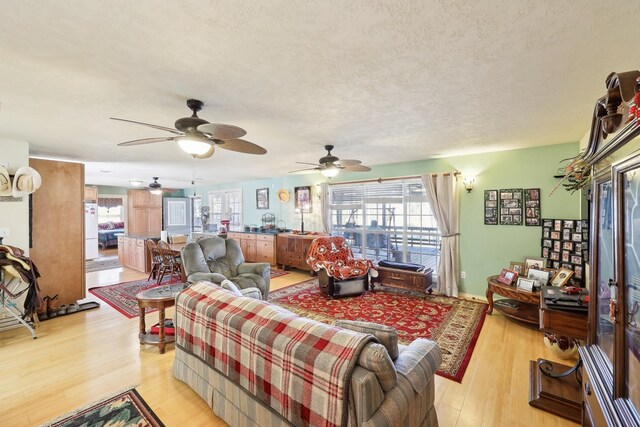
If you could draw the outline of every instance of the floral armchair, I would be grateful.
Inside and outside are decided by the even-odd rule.
[[[318,273],[320,289],[331,296],[340,296],[357,295],[368,289],[368,274],[372,264],[370,260],[362,259],[355,259],[351,250],[344,238],[339,236],[315,238],[308,250],[306,263]]]

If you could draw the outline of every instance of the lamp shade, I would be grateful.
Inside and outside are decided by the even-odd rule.
[[[341,170],[332,163],[328,163],[321,171],[321,172],[325,177],[330,178],[334,177],[338,175],[340,171]]]
[[[201,135],[197,134],[186,134],[186,135],[176,138],[178,144],[181,149],[191,155],[201,155],[207,152],[211,147],[211,142],[205,137]]]

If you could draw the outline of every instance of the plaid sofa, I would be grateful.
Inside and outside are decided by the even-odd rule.
[[[173,369],[174,376],[187,384],[204,399],[217,415],[232,426],[299,426],[310,425],[383,426],[437,426],[438,422],[434,406],[434,374],[441,361],[441,352],[436,343],[421,338],[406,346],[398,346],[393,336],[386,332],[378,334],[367,324],[360,322],[343,322],[340,327],[327,325],[296,315],[282,308],[267,302],[232,294],[211,283],[198,282],[177,296],[175,321],[176,333],[176,351]],[[274,381],[305,367],[305,379],[316,374],[321,383],[324,378],[312,370],[317,366],[331,364],[330,346],[323,347],[319,354],[311,357],[309,351],[316,346],[307,342],[293,342],[309,340],[309,330],[315,336],[321,336],[340,344],[345,338],[358,341],[358,351],[347,358],[352,359],[340,399],[344,399],[344,409],[340,400],[318,399],[318,390],[323,391],[319,384],[291,386],[299,375],[292,375],[285,381]],[[291,402],[280,401],[287,390],[281,387],[275,394],[274,389],[285,383],[294,402],[308,393],[307,387],[313,388],[314,397],[310,409],[321,416],[310,420],[291,411]],[[234,329],[247,329],[246,337],[265,336],[271,337],[261,344],[251,338],[248,347],[255,353],[247,355],[246,350],[238,351],[239,357],[228,365],[236,369],[227,369],[223,362],[229,362],[244,332],[234,334]],[[273,323],[280,332],[285,325],[308,333],[297,333],[281,347],[276,342],[282,337],[257,329]],[[263,384],[265,377],[269,379],[269,399],[277,394],[279,400],[271,400],[272,404],[265,404],[264,389],[256,390],[256,384]],[[327,421],[323,415],[335,413],[338,407],[343,412],[332,421]],[[254,367],[239,366],[253,358]],[[276,366],[278,358],[286,362],[285,366]],[[330,408],[323,408],[323,401],[330,402]],[[221,343],[229,337],[232,345]],[[336,371],[335,365],[330,365],[330,371]]]

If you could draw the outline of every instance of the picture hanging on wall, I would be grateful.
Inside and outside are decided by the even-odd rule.
[[[294,191],[295,197],[295,209],[298,211],[302,210],[305,213],[312,213],[311,194],[311,186],[304,186],[302,187],[295,187]]]
[[[484,225],[498,225],[498,202],[497,198],[498,192],[497,190],[484,190]]]
[[[523,221],[523,193],[522,189],[501,189],[499,196],[499,205],[500,225],[522,225]]]
[[[269,209],[269,188],[262,188],[256,190],[256,208],[259,209]]]
[[[540,188],[533,188],[524,190],[525,214],[525,226],[541,226],[541,211]]]

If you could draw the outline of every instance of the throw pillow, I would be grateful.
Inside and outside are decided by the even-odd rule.
[[[242,292],[240,290],[235,283],[227,279],[226,279],[221,282],[220,286],[225,289],[238,296],[243,296]]]
[[[387,392],[395,387],[397,380],[397,375],[396,370],[390,357],[384,346],[380,344],[371,342],[366,345],[359,356],[358,364],[364,368],[374,373],[384,391]]]
[[[344,320],[340,320],[336,322],[336,326],[362,333],[367,333],[373,335],[387,350],[391,359],[395,361],[399,354],[398,347],[398,343],[397,330],[392,327],[369,322]]]

